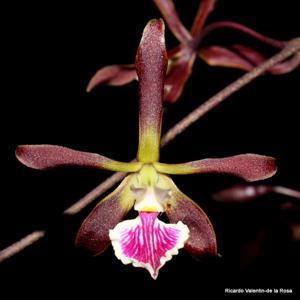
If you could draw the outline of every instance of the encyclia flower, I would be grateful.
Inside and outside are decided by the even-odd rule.
[[[265,44],[278,49],[282,49],[286,44],[286,42],[273,39],[263,35],[240,23],[229,21],[217,21],[204,26],[209,15],[213,10],[217,0],[201,0],[191,29],[189,32],[181,21],[178,15],[172,0],[153,0],[163,16],[169,28],[177,39],[180,44],[174,48],[168,51],[168,68],[165,83],[164,100],[168,103],[176,102],[182,93],[185,84],[191,75],[193,66],[197,56],[209,65],[214,66],[236,68],[247,71],[262,63],[267,59],[266,56],[256,50],[241,44],[234,44],[225,47],[217,44],[202,46],[203,40],[210,34],[219,29],[232,29],[248,35]],[[87,91],[91,91],[96,86],[100,84],[107,84],[113,86],[120,86],[135,80],[137,76],[134,64],[112,65],[106,66],[97,71],[88,84]],[[274,66],[267,71],[272,74],[283,74],[291,71],[297,67],[300,63],[300,55],[296,54],[290,59]]]
[[[62,166],[80,166],[107,169],[113,171],[121,171],[129,173],[115,190],[99,203],[81,225],[76,240],[77,245],[85,248],[95,255],[101,253],[112,243],[116,256],[125,264],[131,263],[135,266],[146,268],[154,279],[158,276],[158,271],[172,256],[177,254],[179,249],[184,247],[188,251],[196,255],[209,255],[213,256],[217,254],[217,245],[214,230],[208,218],[198,205],[180,191],[167,174],[185,174],[218,172],[236,175],[248,181],[260,180],[272,176],[276,171],[276,166],[273,158],[254,154],[246,154],[217,159],[206,159],[179,164],[165,164],[159,162],[159,154],[161,130],[163,91],[167,62],[164,35],[164,24],[162,20],[152,20],[146,25],[136,56],[136,67],[139,79],[140,100],[139,115],[139,140],[137,156],[137,162],[119,162],[97,154],[73,150],[65,147],[52,145],[22,145],[17,147],[16,152],[17,158],[26,166],[37,169],[46,169]],[[132,206],[138,213],[138,218],[122,221]],[[158,219],[158,215],[165,212],[171,224],[166,224]]]

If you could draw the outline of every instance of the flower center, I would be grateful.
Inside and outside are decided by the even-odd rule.
[[[143,166],[143,167],[140,171],[136,176],[136,181],[131,187],[131,191],[133,194],[136,201],[134,207],[135,210],[143,212],[164,212],[166,209],[166,203],[170,198],[172,194],[171,189],[164,187],[161,177],[153,166],[149,164]]]
[[[170,198],[171,194],[171,190],[169,189],[164,189],[154,186],[137,188],[133,186],[132,185],[131,190],[133,193],[136,200],[134,207],[134,209],[138,211],[149,212],[164,212],[167,200]]]

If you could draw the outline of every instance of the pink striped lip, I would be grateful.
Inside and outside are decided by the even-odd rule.
[[[181,221],[176,224],[167,224],[157,219],[158,212],[139,212],[139,216],[135,219],[131,220],[127,220],[120,223],[112,230],[110,230],[110,238],[115,251],[116,256],[125,264],[133,263],[133,266],[146,268],[154,279],[157,278],[159,269],[164,265],[166,261],[170,260],[172,256],[178,254],[178,249],[182,248],[189,235],[189,229]]]

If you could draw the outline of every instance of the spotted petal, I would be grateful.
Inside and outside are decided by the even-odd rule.
[[[130,163],[119,162],[98,154],[74,150],[63,146],[49,145],[44,144],[42,145],[21,145],[16,148],[16,156],[20,162],[28,167],[41,170],[44,170],[57,167],[68,166],[77,166],[107,169],[112,171],[135,172],[139,170],[142,164],[134,162]]]
[[[162,175],[165,181],[168,181],[168,185],[172,191],[172,195],[170,199],[167,204],[166,212],[169,219],[171,223],[175,223],[181,220],[190,229],[189,238],[185,244],[185,249],[192,254],[199,256],[217,256],[217,245],[215,233],[212,225],[208,217],[198,205],[192,200],[187,196],[181,192],[170,178],[166,176]]]
[[[179,164],[172,164],[154,163],[154,167],[160,172],[170,174],[184,174],[207,173],[221,173],[240,177],[247,181],[253,181],[260,180],[268,178],[272,176],[276,173],[277,169],[275,159],[271,157],[254,154],[243,154],[224,158],[214,158],[206,159],[195,161]]]
[[[80,228],[76,238],[76,245],[87,250],[96,256],[101,253],[110,245],[109,230],[114,228],[125,216],[132,207],[134,203],[134,197],[130,190],[130,186],[134,175],[128,175],[116,189],[99,203],[84,221]]]
[[[159,155],[161,128],[162,110],[163,92],[165,76],[167,64],[167,55],[165,47],[164,30],[164,24],[162,20],[151,20],[145,28],[143,34],[136,56],[136,68],[139,80],[140,99],[139,120],[139,144],[137,157],[139,161],[146,162],[151,162],[159,160]]]
[[[184,247],[184,243],[188,239],[189,231],[188,227],[179,221],[177,224],[167,224],[157,219],[158,212],[140,212],[138,217],[136,219],[124,221],[118,224],[109,234],[116,256],[125,264],[133,263],[133,266],[146,268],[150,273],[154,280],[157,278],[159,270],[165,263],[171,259],[173,255],[177,255],[179,249]]]

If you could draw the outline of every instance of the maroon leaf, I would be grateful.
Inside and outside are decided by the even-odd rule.
[[[98,85],[103,84],[105,84],[113,86],[119,86],[124,85],[132,81],[137,77],[134,65],[111,65],[102,68],[96,72],[96,73],[91,79],[88,84],[87,88],[87,92],[89,92],[93,89]]]
[[[217,245],[215,233],[212,225],[209,219],[199,206],[193,201],[179,190],[173,182],[169,179],[172,185],[172,199],[166,211],[168,217],[171,223],[176,223],[180,221],[187,225],[190,231],[190,235],[188,240],[185,245],[185,249],[192,254],[199,256],[217,256]]]
[[[99,203],[84,221],[80,228],[76,238],[76,246],[83,248],[87,250],[94,255],[97,255],[101,253],[110,245],[109,230],[114,228],[119,222],[121,222],[133,205],[134,201],[133,195],[130,191],[130,183],[133,175],[128,175],[116,189]]]
[[[44,145],[21,145],[16,148],[16,156],[20,162],[28,167],[41,170],[65,166],[78,166],[107,169],[114,171],[135,172],[139,170],[141,166],[139,163],[125,163],[113,160],[98,154],[74,150],[66,147],[60,146],[42,144]]]

